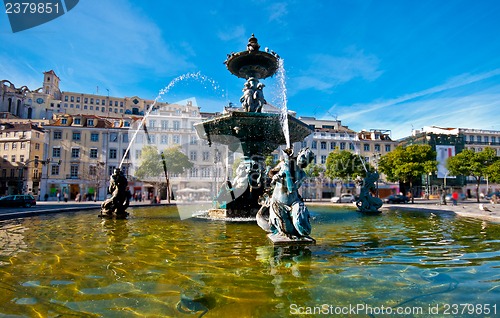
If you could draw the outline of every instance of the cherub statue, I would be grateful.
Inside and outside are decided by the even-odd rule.
[[[253,111],[257,112],[261,112],[263,105],[267,103],[267,102],[264,97],[263,90],[263,88],[266,86],[262,83],[258,83],[257,86],[257,87],[253,94],[253,98],[257,106],[255,110]]]

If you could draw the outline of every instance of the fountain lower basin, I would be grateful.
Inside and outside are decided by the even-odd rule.
[[[206,310],[204,317],[285,317],[302,308],[328,304],[339,308],[359,304],[374,307],[390,307],[409,300],[404,306],[425,309],[452,303],[493,304],[498,302],[498,282],[493,279],[498,273],[500,254],[500,225],[446,214],[395,211],[376,216],[367,216],[350,209],[310,205],[314,235],[317,239],[317,245],[305,247],[285,247],[273,246],[255,223],[220,222],[195,218],[180,221],[176,207],[132,208],[128,220],[98,219],[94,211],[41,216],[0,222],[1,245],[0,250],[0,315],[32,316],[35,311],[42,316],[101,316],[105,317],[144,316],[184,317],[178,308],[201,315]]]

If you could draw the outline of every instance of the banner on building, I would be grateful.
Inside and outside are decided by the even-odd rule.
[[[446,163],[447,159],[453,156],[455,156],[455,146],[449,145],[436,145],[437,158],[436,159],[438,163],[437,170],[437,177],[440,178],[455,178],[455,176],[450,176],[449,173],[448,169],[446,167]]]

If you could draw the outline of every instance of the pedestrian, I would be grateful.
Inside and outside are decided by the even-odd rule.
[[[59,203],[61,199],[60,195],[60,193],[58,190],[56,194],[57,200]]]
[[[65,191],[64,196],[64,201],[67,202],[68,202],[68,195]]]
[[[453,205],[457,205],[457,203],[459,196],[458,192],[455,190],[452,194],[452,201]]]

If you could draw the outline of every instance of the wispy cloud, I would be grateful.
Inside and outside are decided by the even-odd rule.
[[[286,20],[284,19],[288,14],[288,3],[284,2],[277,2],[268,6],[269,16],[269,22],[277,22],[282,23]]]
[[[217,32],[217,35],[220,40],[224,41],[228,41],[236,39],[240,40],[242,38],[246,35],[246,31],[244,26],[240,25],[230,28],[226,30]]]
[[[101,1],[97,10],[93,1],[80,2],[77,9],[71,11],[60,18],[40,27],[7,38],[12,41],[23,41],[31,46],[44,48],[38,52],[30,49],[33,55],[30,60],[37,66],[40,80],[42,71],[54,69],[63,80],[62,87],[70,87],[74,90],[88,91],[87,87],[94,86],[99,84],[109,87],[121,84],[125,87],[129,87],[140,81],[147,80],[143,74],[153,74],[157,76],[170,76],[186,69],[194,68],[187,58],[193,54],[188,47],[184,47],[189,54],[183,51],[183,46],[170,43],[157,25],[150,20],[146,14],[125,0]],[[128,95],[132,92],[118,89],[115,95]]]
[[[297,90],[314,89],[322,91],[327,91],[338,85],[345,83],[356,78],[360,78],[369,81],[373,81],[382,75],[383,71],[379,69],[379,59],[375,56],[371,54],[365,54],[362,50],[358,50],[354,48],[349,48],[344,56],[339,56],[324,54],[313,54],[307,57],[308,61],[305,65],[312,65],[309,69],[303,71],[301,76],[294,78],[294,88]]]
[[[355,129],[384,127],[392,130],[397,138],[402,137],[409,134],[412,128],[419,129],[425,126],[434,125],[446,127],[463,127],[489,129],[499,129],[498,121],[491,110],[500,109],[500,85],[487,83],[476,85],[481,82],[487,82],[500,74],[500,68],[480,74],[465,74],[452,78],[445,83],[431,88],[392,99],[346,106],[336,105],[331,108],[329,112],[335,111],[340,114],[340,119],[348,123]],[[365,127],[368,123],[372,127]]]

